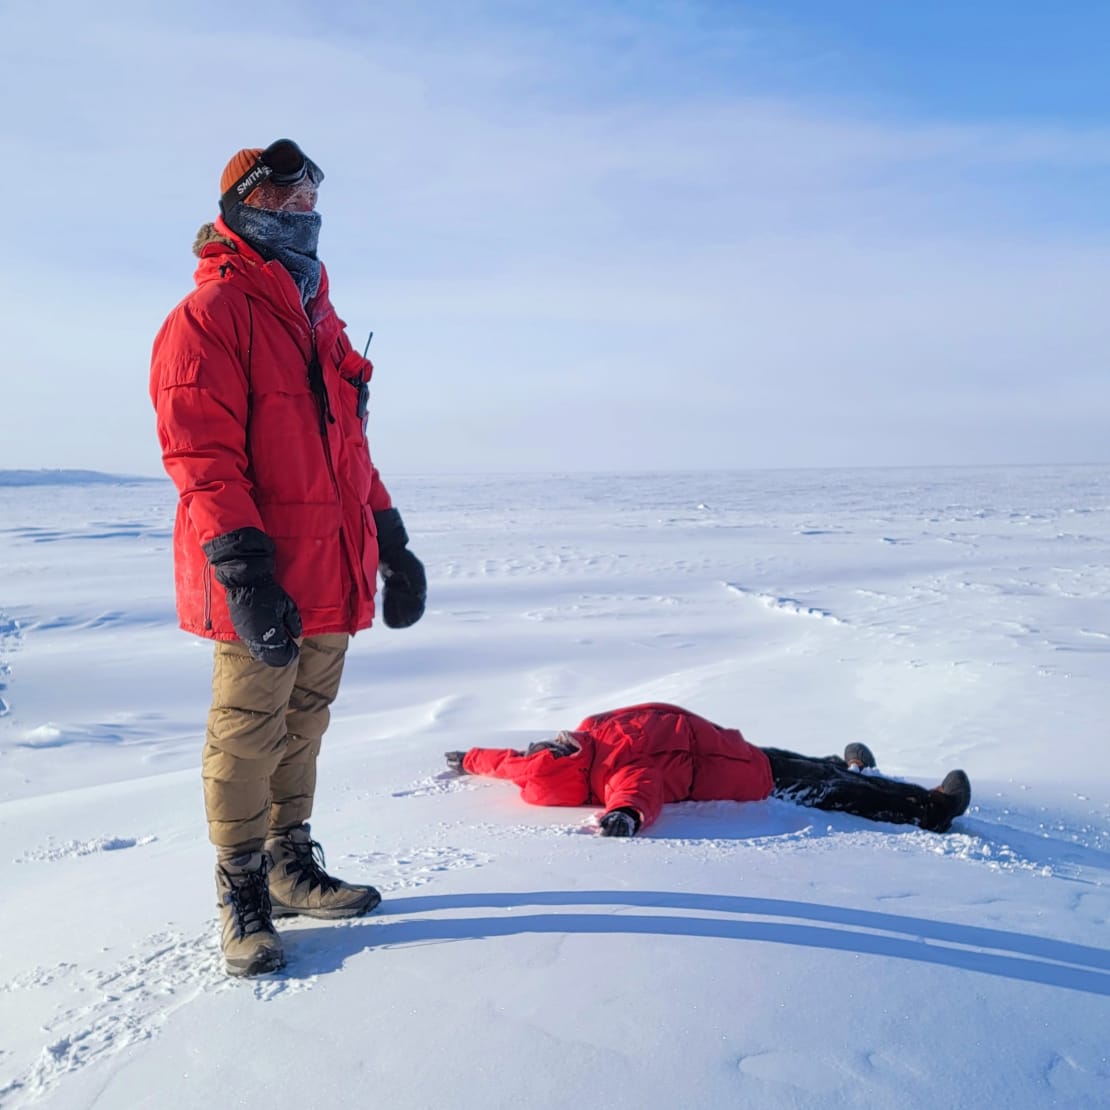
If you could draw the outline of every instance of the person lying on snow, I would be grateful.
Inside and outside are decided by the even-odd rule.
[[[576,729],[533,744],[526,750],[476,748],[445,753],[448,766],[459,773],[507,778],[521,787],[524,802],[547,806],[603,805],[605,811],[599,820],[601,836],[629,837],[655,822],[664,803],[714,800],[757,801],[773,796],[820,809],[845,812],[876,821],[915,825],[941,834],[968,808],[971,794],[969,779],[961,769],[949,772],[939,786],[933,789],[858,772],[876,767],[872,752],[862,743],[849,744],[843,757],[816,758],[748,743],[738,730],[721,727],[683,708],[664,703],[648,703],[588,716]]]

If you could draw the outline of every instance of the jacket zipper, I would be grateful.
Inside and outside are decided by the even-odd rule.
[[[318,357],[315,338],[315,329],[313,328],[310,335],[312,346],[312,360],[319,369],[321,417],[320,426],[322,445],[329,474],[341,514],[343,502],[330,449],[330,441],[328,433],[328,423],[334,423],[327,394],[327,385],[324,377],[323,366]],[[354,568],[351,563],[345,539],[343,524],[341,522],[339,532],[339,540],[343,560],[346,565],[350,584],[350,590],[348,598],[348,614],[350,621],[355,617],[358,591]],[[325,414],[329,419],[325,421]]]
[[[203,577],[204,599],[204,629],[209,632],[212,629],[211,608],[211,563],[206,560]]]
[[[328,430],[328,424],[334,422],[327,393],[327,386],[324,376],[323,367],[318,356],[315,338],[315,330],[310,331],[311,353],[308,371],[310,386],[315,394],[313,378],[313,368],[317,368],[319,375],[318,381],[320,392],[316,399],[320,410],[320,427],[321,439],[329,474],[337,502],[341,503],[341,497],[331,452]]]

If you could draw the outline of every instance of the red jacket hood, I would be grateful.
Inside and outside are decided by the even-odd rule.
[[[249,292],[267,301],[278,311],[301,321],[307,314],[315,327],[331,309],[326,267],[321,264],[321,279],[317,294],[305,309],[298,287],[286,268],[277,261],[268,261],[246,240],[232,231],[220,216],[214,221],[201,226],[194,241],[193,252],[199,260],[193,277],[198,288],[210,282],[226,279],[230,270],[249,285]]]

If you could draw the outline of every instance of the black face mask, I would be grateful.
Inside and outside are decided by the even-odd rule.
[[[321,276],[321,268],[316,252],[321,223],[321,216],[315,212],[286,212],[255,208],[241,203],[235,205],[224,218],[228,227],[244,239],[268,261],[278,261],[289,271],[300,290],[302,300],[305,304],[318,292]]]

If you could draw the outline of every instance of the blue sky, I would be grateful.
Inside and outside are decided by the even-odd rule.
[[[290,134],[324,167],[322,249],[337,307],[357,343],[375,329],[371,444],[382,472],[1107,461],[1108,344],[1110,85],[1101,51],[1110,34],[1110,9],[1096,4],[851,2],[330,4],[272,0],[266,15],[214,3],[32,3],[0,2],[0,148],[6,153],[9,264],[0,280],[6,315],[0,467],[77,466],[151,474],[160,470],[146,385],[150,341],[166,313],[191,287],[193,234],[215,211],[217,176],[234,150]]]
[[[778,0],[746,6],[750,17],[799,51],[809,48],[811,86],[834,95],[850,95],[887,112],[950,117],[1104,123],[1110,80],[1106,70],[1104,45],[1110,29],[1110,8],[1097,0],[1065,0],[1057,5],[1023,0],[932,0],[928,3],[905,3],[893,0]],[[721,5],[722,10],[737,11],[738,5]]]

